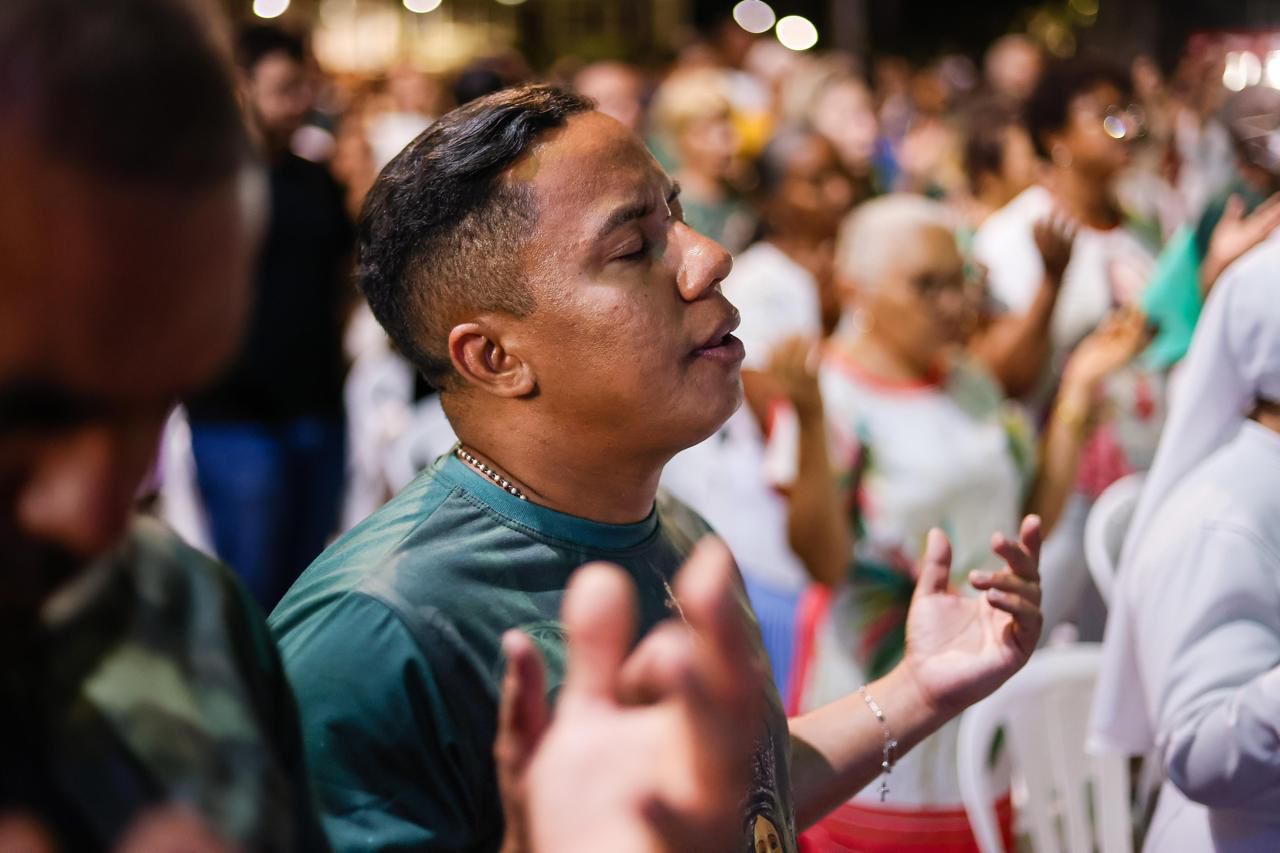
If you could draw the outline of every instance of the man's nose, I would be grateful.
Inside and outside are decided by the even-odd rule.
[[[78,556],[89,558],[104,552],[115,544],[123,533],[139,485],[153,459],[156,433],[145,434],[106,425],[82,428],[59,438],[39,450],[18,497],[16,508],[20,528],[25,534],[57,545]]]
[[[732,258],[728,251],[713,240],[699,233],[686,224],[678,222],[673,233],[673,240],[676,244],[680,266],[677,272],[677,283],[682,298],[686,301],[695,301],[726,278],[732,268]]]

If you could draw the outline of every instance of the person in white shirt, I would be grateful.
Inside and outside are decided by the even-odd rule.
[[[814,131],[794,127],[776,134],[759,161],[767,236],[738,256],[722,290],[740,312],[741,322],[736,334],[745,345],[744,380],[748,402],[714,436],[676,456],[664,471],[663,486],[703,514],[726,539],[737,559],[761,624],[776,682],[785,691],[789,681],[794,644],[794,612],[800,594],[820,568],[806,569],[806,563],[842,562],[847,551],[837,509],[813,502],[813,480],[828,477],[823,414],[815,380],[802,369],[811,348],[832,325],[837,308],[831,286],[831,259],[836,225],[852,203],[853,188],[832,145]],[[808,476],[797,477],[795,457],[786,458],[781,471],[766,455],[766,437],[777,430],[803,440],[800,464]]]
[[[1057,381],[1072,351],[1117,306],[1135,306],[1154,270],[1157,232],[1150,236],[1116,202],[1115,183],[1130,162],[1130,142],[1142,131],[1138,111],[1131,109],[1128,76],[1123,68],[1085,61],[1050,63],[1025,106],[1026,124],[1038,153],[1049,162],[1042,182],[1029,188],[983,223],[974,238],[974,259],[985,268],[996,314],[977,353],[1011,396],[1024,402],[1036,427],[1044,423]],[[1114,481],[1150,466],[1163,422],[1166,376],[1134,363],[1110,376],[1100,392],[1107,400],[1106,415],[1084,452],[1078,487],[1056,536],[1045,544],[1044,576],[1056,590],[1047,626],[1061,619],[1076,623],[1083,638],[1100,638],[1105,609],[1088,579],[1083,550],[1084,521],[1093,500]],[[1075,232],[1072,251],[1051,264],[1041,249],[1047,223]]]
[[[1273,851],[1280,848],[1280,750],[1276,732],[1280,717],[1280,447],[1280,312],[1276,311],[1274,272],[1280,264],[1280,244],[1272,239],[1239,261],[1216,287],[1194,336],[1169,421],[1125,542],[1091,722],[1091,749],[1154,757],[1165,776],[1144,850],[1174,853]]]
[[[1126,361],[1143,337],[1142,322],[1127,318],[1083,343],[1067,374],[1040,454],[1024,416],[964,348],[972,321],[970,298],[950,213],[940,203],[901,193],[863,204],[848,220],[837,250],[838,281],[845,296],[846,315],[825,350],[819,375],[838,487],[826,502],[840,508],[853,549],[832,574],[820,575],[801,602],[791,711],[803,713],[892,667],[904,652],[906,612],[917,580],[913,569],[932,527],[945,529],[952,542],[952,586],[984,588],[993,561],[988,548],[993,529],[1011,536],[1024,509],[1042,514],[1046,531],[1052,528],[1072,485],[1097,387],[1116,364]],[[808,837],[814,851],[889,851],[941,845],[960,850],[974,843],[961,803],[954,759],[958,726],[950,723],[894,768],[892,803],[882,803],[874,790],[863,791],[818,824]],[[1007,800],[1000,807],[1007,826],[1010,814]]]

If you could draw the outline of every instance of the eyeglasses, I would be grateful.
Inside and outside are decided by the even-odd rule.
[[[1102,128],[1104,133],[1116,140],[1124,140],[1137,138],[1145,133],[1145,114],[1141,107],[1133,104],[1123,108],[1116,106],[1108,107],[1102,120]]]

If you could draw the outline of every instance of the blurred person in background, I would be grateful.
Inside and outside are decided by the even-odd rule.
[[[643,137],[645,133],[645,115],[647,95],[645,77],[637,67],[626,63],[614,61],[602,61],[589,64],[577,72],[572,78],[572,89],[595,102],[599,111],[609,116]]]
[[[805,119],[835,146],[845,170],[855,181],[856,201],[860,201],[885,188],[887,178],[879,172],[877,160],[880,143],[880,129],[872,94],[862,79],[850,73],[832,75],[817,91]]]
[[[1030,97],[1038,82],[1044,66],[1043,54],[1038,45],[1026,35],[1012,33],[998,38],[988,49],[983,59],[983,72],[988,93],[1016,104],[1020,104]]]
[[[974,232],[993,213],[1006,205],[1037,181],[1040,164],[1018,108],[1000,100],[990,100],[972,104],[966,112],[963,157],[968,186],[967,198],[960,199],[964,220],[969,230],[969,243]]]
[[[387,107],[369,117],[367,131],[375,162],[375,174],[410,142],[430,125],[437,115],[443,93],[437,80],[406,61],[402,61],[389,68],[386,81]]]
[[[1181,392],[1172,400],[1168,426],[1140,498],[1122,552],[1090,727],[1091,750],[1141,756],[1155,762],[1164,780],[1143,848],[1151,853],[1258,852],[1280,849],[1280,756],[1274,731],[1280,712],[1280,490],[1280,313],[1276,306],[1276,271],[1280,264],[1280,244],[1272,240],[1248,253],[1221,278],[1196,330],[1183,367]]]
[[[188,399],[188,406],[198,483],[217,554],[238,572],[262,607],[269,610],[336,529],[345,471],[342,327],[352,294],[348,279],[353,235],[343,190],[325,168],[293,155],[288,145],[309,107],[302,41],[272,25],[258,25],[240,32],[236,49],[246,106],[268,168],[271,219],[256,271],[252,315],[240,351],[229,370],[211,387]]]
[[[1234,164],[1230,133],[1218,118],[1229,91],[1223,84],[1226,49],[1189,46],[1174,71],[1170,88],[1174,103],[1173,140],[1178,165],[1176,184],[1183,198],[1184,210],[1191,213],[1201,210],[1232,181]]]
[[[1232,182],[1208,204],[1191,224],[1177,232],[1163,251],[1150,286],[1143,298],[1143,307],[1157,324],[1158,334],[1146,357],[1155,367],[1171,367],[1185,355],[1204,304],[1219,277],[1235,260],[1272,234],[1280,224],[1280,201],[1274,196],[1280,189],[1280,92],[1268,86],[1254,86],[1232,95],[1225,105],[1219,121],[1229,130],[1235,151],[1237,168]]]
[[[266,216],[266,186],[240,113],[225,47],[196,5],[172,0],[121,0],[87,5],[76,0],[13,0],[0,7],[0,216],[0,709],[0,848],[25,836],[32,850],[325,850],[306,784],[294,701],[258,606],[232,574],[155,522],[135,514],[133,505],[174,401],[211,381],[233,355],[251,302],[252,260]]]
[[[1133,108],[1127,70],[1106,63],[1082,59],[1049,64],[1026,104],[1027,128],[1037,152],[1049,162],[1041,180],[985,220],[974,238],[974,257],[986,269],[995,315],[978,353],[1001,381],[1008,394],[1025,402],[1036,425],[1045,422],[1057,381],[1072,351],[1118,306],[1137,306],[1154,270],[1159,234],[1133,219],[1116,201],[1115,184],[1130,162],[1130,145],[1142,132],[1141,115]],[[1109,485],[1127,474],[1146,470],[1154,454],[1163,421],[1166,375],[1136,362],[1110,374],[1099,391],[1107,400],[1105,413],[1085,449],[1076,490],[1057,533],[1046,543],[1045,582],[1058,590],[1054,603],[1076,597],[1065,609],[1086,640],[1099,637],[1105,610],[1089,579],[1084,561],[1083,528],[1091,503]],[[1059,248],[1063,231],[1072,235],[1073,247],[1065,255]]]
[[[721,285],[725,295],[739,310],[742,321],[736,333],[746,349],[743,378],[748,405],[735,412],[715,435],[676,456],[664,470],[663,486],[703,515],[724,538],[736,556],[761,626],[776,682],[784,690],[788,684],[793,651],[795,607],[809,576],[825,573],[821,565],[806,570],[804,562],[843,561],[847,548],[835,506],[819,502],[828,493],[824,481],[830,477],[821,400],[802,367],[810,352],[833,329],[839,313],[832,274],[835,226],[852,205],[853,189],[830,142],[814,131],[794,126],[775,135],[757,162],[758,195],[765,237],[737,256],[733,270]],[[800,433],[801,440],[800,476],[786,475],[788,494],[780,493],[765,456],[765,437],[774,429]]]
[[[1122,317],[1084,342],[1068,368],[1041,448],[1023,414],[964,349],[973,325],[971,298],[950,215],[943,204],[900,193],[868,202],[848,218],[841,235],[836,262],[846,313],[821,362],[818,378],[829,431],[835,480],[828,479],[826,504],[840,507],[853,549],[823,567],[801,604],[791,712],[805,714],[894,667],[904,654],[906,614],[918,579],[914,568],[932,527],[946,530],[952,543],[952,581],[957,588],[988,588],[990,569],[999,565],[990,552],[992,530],[1012,536],[1024,511],[1042,513],[1045,531],[1052,530],[1075,481],[1076,466],[1097,402],[1096,389],[1107,374],[1130,357],[1144,339],[1141,317]],[[961,800],[955,762],[958,724],[952,723],[933,735],[893,769],[893,803],[883,804],[874,790],[864,790],[805,835],[816,851],[976,850]],[[996,805],[1008,845],[1013,828],[1008,798]]]
[[[721,244],[733,254],[748,246],[756,227],[756,217],[733,182],[740,172],[738,157],[739,139],[734,127],[726,73],[716,69],[696,69],[673,74],[658,89],[651,107],[651,122],[661,150],[673,161],[672,175],[680,183],[685,214],[691,227]]]

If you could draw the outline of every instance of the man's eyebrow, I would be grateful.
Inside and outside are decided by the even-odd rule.
[[[611,212],[597,233],[597,240],[603,239],[618,228],[628,223],[649,217],[656,209],[652,200],[627,203]],[[678,182],[673,182],[665,201],[668,207],[675,203],[681,192],[681,188]]]

